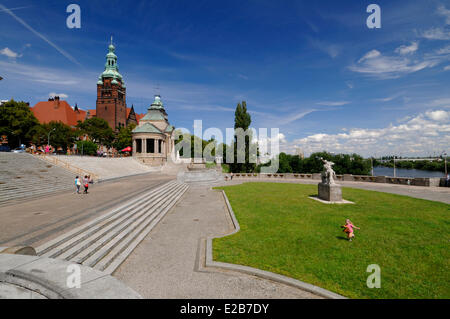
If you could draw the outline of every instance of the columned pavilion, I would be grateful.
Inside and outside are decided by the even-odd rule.
[[[144,117],[140,119],[139,124],[132,132],[133,146],[133,157],[146,165],[155,166],[161,166],[165,164],[174,147],[174,144],[172,136],[175,128],[169,123],[167,114],[165,110],[160,96],[156,95],[154,101],[149,108],[147,113]]]

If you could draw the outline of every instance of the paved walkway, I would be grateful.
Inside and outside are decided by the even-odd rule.
[[[8,206],[0,206],[0,245],[5,247],[31,245],[35,247],[99,216],[109,210],[134,198],[138,195],[174,178],[160,174],[149,174],[140,176],[130,177],[105,183],[90,185],[89,194],[76,194],[75,190],[68,191],[37,199],[32,199],[10,202]]]
[[[395,194],[407,196],[450,204],[450,188],[438,187],[430,187],[412,186],[378,183],[356,182],[343,182],[339,181],[338,183],[344,187],[355,188],[376,191]],[[263,179],[252,179],[234,178],[233,181],[221,182],[223,183],[217,184],[225,186],[240,184],[247,182],[267,182],[309,184],[317,185],[320,181],[314,180],[291,180],[287,179],[279,180],[269,178]]]
[[[146,298],[179,298],[183,299],[210,298],[319,298],[313,294],[285,285],[236,272],[207,269],[203,268],[204,254],[204,237],[221,235],[229,233],[233,228],[221,193],[213,190],[206,186],[191,186],[179,204],[175,206],[134,251],[113,275]]]

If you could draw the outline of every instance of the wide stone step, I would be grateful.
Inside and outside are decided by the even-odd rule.
[[[159,222],[166,214],[178,201],[182,197],[189,187],[188,185],[184,185],[183,189],[174,199],[167,203],[167,205],[154,220],[152,220],[150,224],[144,226],[130,234],[128,241],[123,243],[121,246],[117,246],[114,251],[109,253],[110,258],[102,260],[102,263],[98,263],[94,268],[105,272],[111,275],[125,260],[139,244],[150,232]]]
[[[156,208],[150,212],[149,212],[120,232],[121,233],[116,234],[114,238],[94,254],[84,261],[83,264],[88,266],[93,267],[99,264],[96,268],[102,270],[113,261],[114,257],[127,247],[132,242],[135,237],[148,227],[152,228],[157,224],[153,222],[161,219],[160,216],[164,209],[173,204],[175,204],[177,197],[182,193],[186,186],[181,184],[175,191],[168,195],[166,199],[160,202]]]
[[[95,219],[75,229],[36,248],[36,252],[40,256],[63,259],[92,267],[96,269],[111,273],[117,268],[164,216],[177,202],[190,186],[172,181],[143,194],[106,214]]]
[[[161,191],[159,195],[148,200],[147,204],[140,206],[138,203],[138,207],[110,224],[99,231],[87,231],[85,235],[84,234],[85,239],[58,256],[49,256],[52,257],[57,257],[61,259],[71,260],[76,262],[81,263],[103,246],[105,245],[131,224],[138,222],[139,223],[145,214],[153,212],[156,204],[163,200],[166,195],[174,190],[164,190],[166,191]]]
[[[140,205],[142,201],[170,187],[176,183],[174,180],[149,191],[125,203],[119,207],[106,214],[103,215],[60,236],[38,247],[36,251],[39,255],[51,257],[54,254],[58,252],[62,252],[70,248],[82,240],[88,237],[89,233],[86,232],[94,232],[107,226],[111,223],[120,218],[128,213],[134,208]]]
[[[34,189],[26,190],[23,192],[7,192],[0,194],[0,203],[6,203],[9,201],[17,199],[29,199],[45,195],[49,195],[56,192],[65,191],[72,189],[73,188],[68,186],[66,187],[58,187],[42,190],[36,190]]]
[[[0,204],[3,205],[12,200],[31,198],[42,196],[50,195],[55,192],[67,190],[73,187],[73,182],[75,175],[69,173],[63,169],[42,161],[29,154],[4,153],[0,153],[0,163],[2,168],[0,171]]]

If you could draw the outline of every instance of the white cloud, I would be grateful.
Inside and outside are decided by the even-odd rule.
[[[450,65],[444,67],[444,71],[449,71],[450,69]]]
[[[18,57],[20,57],[22,56],[17,53],[13,51],[7,47],[5,48],[1,50],[0,49],[0,54],[4,55],[10,58],[14,59]]]
[[[446,7],[442,5],[440,6],[439,6],[437,11],[439,15],[444,16],[446,19],[446,24],[450,25],[450,10],[446,9]]]
[[[57,96],[61,99],[67,99],[68,97],[68,95],[64,93],[59,93],[51,92],[53,93],[49,93],[49,97],[51,98],[55,98],[53,97]]]
[[[447,46],[442,48],[436,51],[436,54],[439,55],[449,55],[450,53],[450,45]]]
[[[311,113],[318,111],[314,109],[310,109],[312,110],[309,110],[295,114],[292,114],[285,118],[280,121],[280,124],[284,125],[287,124],[291,123],[300,119]]]
[[[320,102],[316,103],[317,105],[328,106],[341,106],[349,104],[351,102],[345,101],[323,101],[325,102]]]
[[[354,86],[353,82],[349,81],[345,82],[345,83],[349,89],[353,89],[354,87]]]
[[[411,54],[417,51],[419,47],[419,43],[417,42],[413,42],[411,45],[407,46],[408,45],[403,45],[399,47],[395,50],[395,52],[401,55],[406,55]]]
[[[292,152],[297,148],[302,148],[306,153],[310,153],[324,150],[339,153],[351,153],[355,152],[365,156],[387,154],[422,155],[426,155],[438,150],[447,148],[450,143],[450,111],[440,110],[431,110],[409,118],[404,118],[405,122],[395,126],[391,124],[387,127],[378,129],[372,129],[356,128],[345,130],[341,133],[331,134],[318,133],[286,144],[282,146],[282,150]]]
[[[438,110],[436,111],[430,111],[425,113],[429,118],[435,121],[441,122],[445,122],[450,120],[450,112],[449,112],[442,110]]]
[[[364,61],[369,59],[373,59],[378,57],[382,54],[377,50],[372,50],[363,56],[358,62],[359,63],[360,63]]]
[[[316,48],[325,53],[333,59],[334,59],[339,56],[342,50],[341,46],[336,44],[332,44],[322,41],[315,39],[311,39],[310,41],[312,46]]]
[[[450,98],[439,98],[441,99],[436,99],[432,101],[432,102],[427,105],[430,107],[439,107],[450,108]]]
[[[424,38],[431,40],[450,40],[450,31],[447,31],[441,28],[432,28],[423,32],[422,32],[421,36]]]
[[[87,87],[85,88],[91,87],[89,80],[98,76],[96,73],[91,74],[87,73],[83,73],[84,77],[76,77],[70,71],[51,68],[40,67],[32,65],[0,61],[0,67],[2,70],[9,78],[24,81],[64,86],[69,86],[78,85],[78,88],[82,86]]]
[[[334,59],[335,58],[340,54],[341,50],[341,48],[339,46],[335,45],[331,45],[324,48],[325,52],[332,58]]]
[[[388,56],[382,55],[378,50],[372,50],[365,55],[355,64],[348,66],[350,70],[355,72],[382,79],[389,79],[398,78],[404,75],[420,71],[424,69],[434,67],[449,58],[444,54],[439,54],[438,52],[431,54],[425,54],[422,58],[413,60],[404,55]],[[399,53],[413,50],[411,48],[407,49],[401,47],[396,50]]]
[[[384,102],[388,102],[393,100],[394,98],[395,100],[395,96],[391,97],[383,98],[375,99],[375,101]]]

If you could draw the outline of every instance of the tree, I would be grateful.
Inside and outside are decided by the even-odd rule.
[[[235,113],[235,133],[234,142],[232,146],[234,150],[234,158],[230,166],[231,170],[234,172],[254,172],[256,167],[256,158],[254,158],[257,154],[257,145],[252,142],[252,136],[250,131],[248,131],[251,123],[251,117],[247,110],[246,103],[244,100],[242,103],[238,103]],[[238,163],[240,157],[244,157],[244,163]],[[242,136],[238,136],[241,134],[244,134],[244,143],[241,143],[240,140],[242,141]],[[229,160],[227,157],[227,163]]]
[[[72,147],[76,138],[76,131],[69,126],[61,122],[52,121],[46,124],[42,124],[35,128],[32,140],[37,145],[46,145],[48,142],[48,138],[50,141],[50,145],[56,148],[61,148],[65,151],[68,147]]]
[[[83,122],[79,121],[77,127],[82,134],[87,134],[92,141],[98,144],[103,145],[111,147],[114,140],[114,133],[112,129],[109,125],[107,121],[101,118],[93,117],[94,118],[87,119]]]
[[[282,173],[292,173],[293,171],[293,170],[290,164],[291,156],[284,153],[280,153],[279,156],[279,172]]]
[[[77,144],[77,149],[79,153],[79,154],[86,155],[96,155],[98,147],[99,146],[95,143],[91,141],[79,141],[75,144]]]
[[[132,124],[126,127],[121,127],[117,133],[114,141],[113,145],[117,150],[121,150],[129,146],[132,146],[132,132],[136,125]]]
[[[295,156],[283,153],[281,153],[273,160],[279,162],[279,168],[278,173],[299,173],[303,174],[320,173],[323,169],[323,163],[321,158],[334,162],[336,164],[332,167],[338,175],[346,174],[361,175],[369,175],[371,171],[371,166],[370,161],[363,158],[357,154],[339,154],[335,155],[327,152],[312,153],[309,158],[302,159],[296,155]],[[270,166],[271,162],[258,166],[258,170],[264,166]]]
[[[24,102],[17,102],[12,100],[5,103],[0,106],[0,135],[7,135],[10,147],[14,148],[22,144],[26,144],[30,142],[33,135],[39,124],[39,122],[32,112],[28,104]]]
[[[217,142],[213,137],[208,141],[202,139],[194,135],[187,133],[182,134],[181,130],[177,132],[178,139],[175,142],[175,144],[179,150],[180,157],[185,158],[194,158],[199,156],[195,154],[195,148],[194,146],[196,142],[202,145],[202,153],[206,159],[206,160],[210,162],[214,161],[216,153],[217,147]],[[185,149],[190,151],[186,154],[184,154]]]

